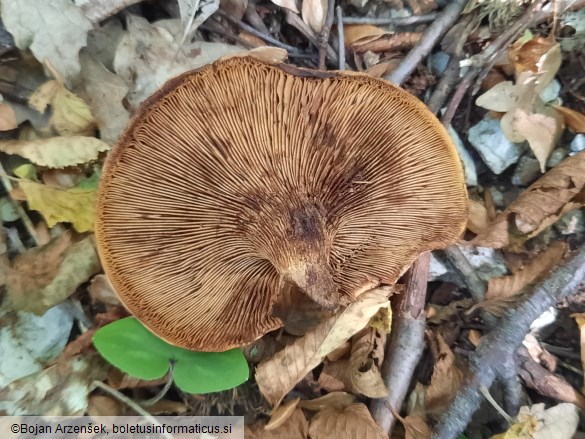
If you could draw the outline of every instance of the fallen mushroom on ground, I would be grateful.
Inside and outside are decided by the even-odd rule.
[[[382,284],[393,284],[422,252],[449,246],[462,234],[467,218],[467,201],[462,170],[457,153],[445,129],[418,99],[388,82],[357,73],[312,71],[281,63],[269,63],[251,56],[231,57],[170,80],[141,107],[107,159],[99,191],[96,226],[97,241],[104,268],[125,306],[152,331],[171,344],[198,351],[220,351],[242,346],[283,325],[283,317],[272,312],[290,289],[300,292],[322,308],[330,311],[351,303],[364,291]]]

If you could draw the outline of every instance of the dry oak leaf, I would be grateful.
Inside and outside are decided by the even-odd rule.
[[[486,299],[491,299],[504,298],[513,296],[519,292],[525,287],[533,283],[539,278],[546,274],[561,262],[568,246],[565,242],[557,241],[548,248],[537,255],[521,270],[512,275],[489,279],[486,295]]]
[[[10,154],[16,154],[29,160],[34,164],[51,168],[62,168],[86,163],[97,159],[100,153],[110,149],[109,145],[98,139],[92,137],[74,136],[62,136],[34,140],[30,141],[16,140],[0,141],[0,151]]]
[[[256,380],[263,395],[273,406],[277,406],[285,395],[310,371],[321,363],[322,359],[329,353],[345,342],[353,335],[367,325],[371,317],[376,314],[381,307],[388,305],[389,289],[377,288],[362,294],[356,301],[340,312],[319,325],[299,339],[275,354],[272,358],[259,364],[256,370]]]
[[[297,408],[286,421],[286,422],[279,427],[273,430],[269,430],[265,429],[265,422],[259,422],[251,426],[245,425],[244,437],[247,439],[308,439],[308,424],[303,412],[300,408]]]
[[[469,243],[476,246],[498,248],[513,246],[517,247],[528,239],[535,236],[558,220],[562,214],[580,207],[583,203],[579,197],[585,185],[585,150],[572,157],[567,158],[534,183],[490,223],[488,227]]]
[[[20,50],[30,48],[35,57],[41,62],[49,61],[54,68],[61,74],[70,86],[79,75],[80,69],[78,57],[79,50],[87,44],[87,32],[93,28],[93,24],[71,0],[2,0],[1,5],[1,15],[6,28],[14,37],[16,45]]]
[[[71,233],[67,232],[54,239],[46,245],[28,250],[18,256],[7,273],[6,280],[7,293],[16,309],[29,311],[42,316],[48,309],[65,300],[76,291],[77,287],[101,270],[100,261],[94,246],[93,237],[88,237],[71,245]]]
[[[370,327],[366,327],[352,338],[352,346],[351,353],[348,364],[349,368],[348,372],[348,376],[351,383],[352,390],[371,398],[381,398],[388,395],[388,390],[381,375],[380,369],[384,356],[384,345],[387,335]]]
[[[93,230],[94,226],[97,180],[97,176],[89,178],[74,188],[66,190],[58,189],[34,182],[30,181],[21,180],[18,187],[24,191],[30,209],[39,211],[45,219],[49,227],[52,227],[59,222],[70,222],[76,231],[81,233]]]
[[[405,429],[405,439],[431,439],[432,435],[432,431],[430,427],[427,423],[423,416],[419,415],[410,415],[401,420]]]
[[[388,439],[388,435],[376,424],[367,408],[364,404],[358,403],[350,406],[342,410],[330,409],[326,409],[317,413],[311,420],[309,428],[309,434],[312,439]]]
[[[50,80],[38,88],[29,98],[29,105],[41,113],[45,111],[47,106],[51,105],[52,111],[50,122],[51,126],[61,135],[66,136],[80,135],[85,136],[92,136],[95,134],[96,122],[91,112],[90,108],[85,101],[68,90],[60,80]]]
[[[93,355],[70,357],[60,357],[55,364],[35,373],[17,380],[0,390],[0,413],[10,416],[35,415],[41,413],[45,416],[78,416],[84,414],[87,408],[89,390],[94,380],[101,380],[105,378],[108,367],[99,355]],[[0,428],[8,427],[5,425]]]

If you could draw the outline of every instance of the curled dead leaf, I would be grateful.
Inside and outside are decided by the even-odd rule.
[[[483,247],[499,248],[512,246],[517,247],[530,238],[535,236],[552,224],[563,214],[569,211],[580,207],[583,203],[579,196],[585,185],[585,150],[573,156],[566,159],[534,183],[490,223],[488,227],[473,240],[471,244]]]
[[[321,30],[325,22],[327,10],[327,0],[302,0],[301,13],[304,22],[316,33],[320,33]]]
[[[250,426],[246,425],[244,435],[246,439],[308,439],[308,423],[301,409],[297,408],[283,425],[273,430],[269,430],[265,429],[265,422],[262,421]]]
[[[277,406],[285,395],[310,371],[318,365],[327,354],[342,344],[358,331],[368,324],[371,317],[382,307],[388,304],[388,290],[377,288],[362,294],[357,300],[345,309],[316,327],[268,360],[259,364],[256,370],[256,380],[263,395],[273,406]]]
[[[326,409],[331,409],[342,410],[350,406],[356,402],[356,397],[350,393],[338,391],[329,393],[321,397],[310,400],[305,400],[300,402],[300,407],[308,410],[319,411]]]
[[[18,127],[18,123],[17,122],[15,113],[13,109],[8,105],[4,103],[0,103],[0,131],[7,131],[12,130]]]
[[[300,397],[298,397],[286,403],[281,405],[274,410],[269,421],[264,428],[267,430],[275,430],[285,424],[294,413],[300,401]]]
[[[553,106],[564,118],[565,123],[569,128],[575,132],[580,133],[585,133],[585,114],[576,111],[566,107],[554,105]]]
[[[366,327],[352,338],[352,348],[348,365],[349,367],[348,376],[351,383],[352,390],[371,398],[381,398],[388,395],[388,390],[384,383],[380,370],[384,355],[384,345],[386,337],[384,333],[370,327]]]
[[[545,275],[562,261],[563,256],[566,251],[568,246],[565,242],[558,241],[532,259],[523,269],[513,274],[513,275],[490,279],[488,283],[488,289],[486,293],[486,299],[492,299],[510,297],[521,291],[525,287]]]

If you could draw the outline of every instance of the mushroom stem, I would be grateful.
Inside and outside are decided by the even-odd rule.
[[[335,310],[339,305],[339,296],[338,289],[328,269],[326,264],[318,264],[306,261],[304,261],[290,267],[284,274],[284,278],[288,281],[293,283],[298,287],[310,298],[321,307],[328,310]]]

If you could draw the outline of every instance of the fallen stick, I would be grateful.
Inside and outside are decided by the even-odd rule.
[[[384,78],[398,85],[400,85],[407,79],[420,63],[432,50],[439,40],[455,22],[467,4],[467,0],[452,0],[444,9],[440,15],[425,31],[419,44],[411,50],[398,67]]]
[[[433,439],[453,439],[465,429],[482,400],[481,387],[489,388],[502,370],[515,365],[514,357],[533,321],[549,308],[575,292],[585,279],[585,247],[581,247],[573,256],[558,267],[545,279],[524,295],[516,307],[500,319],[496,328],[491,332],[483,337],[478,348],[469,358],[469,368],[462,386],[456,394],[448,409],[442,416],[433,433]]]
[[[396,420],[394,414],[399,412],[409,387],[415,368],[419,361],[423,351],[426,316],[424,309],[426,297],[430,253],[426,252],[415,262],[406,275],[406,284],[405,291],[399,296],[394,306],[392,332],[391,338],[387,344],[381,373],[385,384],[390,392],[387,398],[373,399],[370,408],[373,418],[380,427],[390,435]]]

